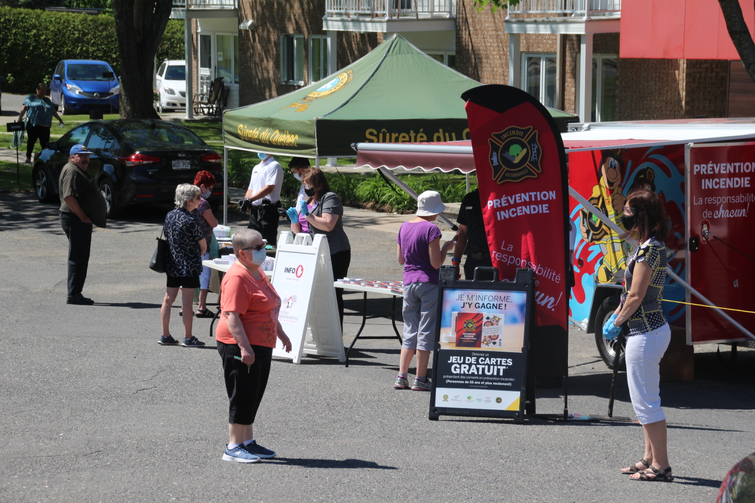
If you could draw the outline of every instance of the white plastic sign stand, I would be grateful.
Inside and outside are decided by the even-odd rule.
[[[292,345],[292,351],[286,354],[279,340],[273,352],[274,357],[293,359],[293,363],[300,363],[303,354],[338,357],[340,362],[345,362],[345,353],[334,288],[329,246],[325,235],[317,235],[312,242],[310,235],[303,233],[297,234],[295,241],[291,232],[282,232],[279,237],[274,270],[273,285],[280,296],[282,301],[279,320]]]

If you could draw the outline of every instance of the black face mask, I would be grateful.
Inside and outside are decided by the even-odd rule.
[[[636,223],[636,215],[628,216],[623,214],[622,218],[622,222],[626,231],[628,231],[634,228]]]
[[[315,190],[314,189],[310,187],[311,188],[305,188],[304,191],[306,195],[311,197],[312,196],[315,194]]]

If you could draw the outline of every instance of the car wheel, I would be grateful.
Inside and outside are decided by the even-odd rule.
[[[625,348],[624,344],[619,344],[617,340],[609,341],[603,337],[602,328],[605,323],[619,305],[619,297],[613,296],[605,299],[598,310],[596,314],[594,322],[595,332],[595,341],[602,359],[610,369],[613,369],[616,352],[619,351],[619,361],[618,370],[625,370],[626,366],[625,361]]]
[[[61,97],[60,102],[61,102],[60,107],[60,115],[66,115],[67,113],[65,102],[65,98],[63,94],[61,94]]]
[[[33,170],[32,176],[35,193],[39,201],[45,203],[49,203],[55,200],[53,192],[52,181],[42,165],[38,165]]]
[[[158,113],[162,114],[163,112],[163,108],[161,103],[161,99],[159,98],[156,104],[157,109]]]
[[[115,193],[114,186],[112,182],[109,178],[102,178],[99,184],[100,189],[101,193],[105,200],[107,204],[107,217],[112,218],[117,215],[118,211],[117,203]]]

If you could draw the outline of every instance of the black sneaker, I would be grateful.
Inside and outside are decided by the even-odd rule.
[[[84,296],[79,294],[78,296],[68,297],[66,303],[73,305],[92,305],[95,303],[92,299],[84,297]]]
[[[159,340],[158,339],[158,344],[163,345],[177,345],[179,342],[171,336],[170,335],[168,336],[161,336]]]
[[[181,346],[185,347],[189,347],[200,348],[205,346],[205,343],[200,341],[194,336],[193,336],[189,339],[184,339],[182,343],[181,341]]]

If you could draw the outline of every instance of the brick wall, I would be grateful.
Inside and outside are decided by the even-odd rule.
[[[239,30],[239,62],[240,66],[239,105],[241,106],[270,99],[296,90],[300,86],[281,84],[280,67],[280,35],[285,34],[303,34],[306,47],[304,61],[305,86],[310,83],[308,72],[308,44],[310,35],[327,35],[322,29],[322,17],[325,12],[325,0],[315,0],[307,2],[270,0],[262,1],[240,0],[239,5],[239,20],[251,19],[255,20],[254,30]],[[338,67],[342,68],[365,54],[378,45],[378,36],[374,34],[361,34],[338,32]]]
[[[509,37],[504,32],[504,21],[506,13],[502,9],[493,14],[488,6],[478,13],[473,0],[457,0],[456,59],[456,67],[457,71],[485,84],[508,84],[508,57]]]
[[[707,60],[686,60],[686,80],[684,118],[691,118],[703,116],[708,117],[725,117],[727,113],[726,105],[728,97],[727,89],[728,83],[728,61]]]
[[[619,62],[618,75],[619,86],[618,91],[617,120],[651,120],[693,118],[698,116],[717,117],[726,117],[728,61],[691,60],[621,59]]]

